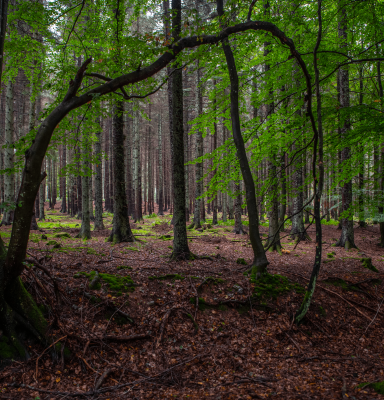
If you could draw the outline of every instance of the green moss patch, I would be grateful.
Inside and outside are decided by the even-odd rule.
[[[251,274],[250,281],[255,284],[253,297],[257,298],[259,301],[272,299],[275,300],[281,295],[283,295],[291,291],[295,291],[297,293],[305,293],[305,288],[299,284],[290,282],[287,277],[277,274],[273,275],[268,273],[263,275],[257,281],[254,274]]]
[[[134,290],[134,282],[130,276],[119,276],[103,273],[99,273],[100,278],[103,282],[107,284],[109,291],[115,293],[116,295],[120,295],[123,293],[129,292]],[[92,271],[89,273],[82,271],[75,274],[74,277],[77,278],[84,276],[88,277],[90,283],[94,278],[97,271]],[[95,288],[96,290],[101,288],[100,282]]]
[[[335,277],[330,277],[322,281],[324,283],[329,285],[333,285],[333,286],[342,288],[344,290],[349,291],[358,290],[357,286],[349,285],[343,279]]]
[[[382,382],[366,383],[362,383],[358,385],[358,388],[366,387],[370,387],[374,389],[378,394],[383,394],[384,396],[384,381],[380,381]]]
[[[65,232],[59,232],[55,234],[54,237],[59,238],[71,238],[71,235],[69,233]]]
[[[159,276],[150,276],[149,279],[152,280],[165,280],[170,279],[174,281],[177,280],[183,280],[187,277],[177,274],[165,274],[167,275]]]
[[[236,262],[238,264],[243,265],[247,265],[247,263],[244,258],[238,258]]]
[[[7,360],[11,359],[16,358],[18,353],[17,352],[15,348],[9,343],[9,339],[5,336],[3,335],[0,340],[0,359],[3,360]]]
[[[119,270],[129,269],[132,270],[132,267],[128,266],[117,266],[116,269]]]

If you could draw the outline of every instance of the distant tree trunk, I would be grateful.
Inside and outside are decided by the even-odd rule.
[[[102,129],[101,126],[101,117],[99,117],[98,122],[98,128],[100,128],[96,130],[96,136],[97,140],[95,144],[95,149],[96,163],[95,170],[96,168],[95,185],[95,210],[94,231],[102,230],[104,229],[103,218],[102,216],[103,212],[102,182],[102,165],[101,142]]]
[[[308,239],[308,236],[305,232],[303,217],[303,181],[302,160],[302,156],[297,154],[296,162],[294,166],[295,170],[293,176],[293,204],[292,211],[293,215],[291,219],[292,221],[292,226],[290,234],[292,239],[296,240],[297,242]],[[301,146],[300,140],[298,146],[293,146],[294,153],[299,150]]]
[[[212,222],[213,226],[218,224],[217,215],[217,194],[216,194],[212,202],[212,212],[213,210]],[[212,140],[212,152],[214,152],[217,148],[217,139],[218,133],[217,124],[215,120],[214,122],[214,134]],[[216,95],[215,97],[214,102],[214,107],[216,110],[217,104]],[[213,83],[214,87],[216,87],[217,82],[214,78]],[[214,176],[217,172],[217,170],[216,170],[213,172]]]
[[[243,234],[245,233],[243,229],[241,217],[242,213],[242,203],[241,188],[241,184],[240,182],[236,184],[235,185],[235,190],[237,194],[235,200],[235,207],[234,205],[235,211],[235,224],[233,232],[237,234]]]
[[[158,205],[159,209],[158,211],[158,215],[164,215],[164,203],[163,180],[163,152],[162,129],[162,117],[161,108],[159,113],[158,120],[158,167],[159,175],[158,173],[159,178],[157,186],[158,186]]]
[[[281,155],[281,160],[280,167],[281,171],[280,175],[281,187],[281,197],[279,219],[278,225],[282,227],[280,229],[283,233],[284,229],[284,222],[286,213],[287,205],[287,190],[286,173],[286,169],[285,171],[286,163],[285,164],[286,155],[284,151]]]
[[[383,216],[384,210],[383,204],[384,198],[383,194],[384,192],[384,143],[382,143],[381,146],[380,174],[380,197],[381,201],[380,202],[380,206],[378,210],[380,214],[380,220],[379,224],[380,230],[380,246],[384,248],[384,214]],[[381,69],[380,60],[377,63],[377,72],[378,88],[378,92],[381,102],[381,109],[383,109],[383,105],[384,97],[382,81],[381,76]],[[379,46],[380,45],[376,44],[377,50],[379,54]]]
[[[82,178],[81,176],[77,176],[76,181],[77,179],[77,214],[76,218],[78,219],[82,219],[82,194],[83,190],[82,185]],[[80,165],[78,165],[79,170],[80,169]]]
[[[125,186],[124,136],[124,106],[122,101],[118,101],[115,107],[113,119],[113,155],[114,183],[114,209],[113,228],[108,240],[113,243],[130,242],[135,241],[133,234],[130,227],[127,205],[126,191]]]
[[[198,198],[202,195],[203,189],[202,175],[203,173],[203,162],[195,163],[195,196],[194,211],[193,224],[196,230],[197,229],[201,228],[201,216],[202,200]],[[201,85],[200,78],[201,70],[199,67],[199,60],[197,60],[196,79],[196,117],[202,114],[203,108],[203,101],[201,89]],[[198,158],[202,157],[203,153],[203,140],[202,131],[198,130],[195,135],[196,139],[195,150],[195,157]]]
[[[143,221],[142,210],[142,190],[141,167],[141,158],[139,130],[139,125],[140,113],[135,109],[134,115],[134,119],[133,123],[134,129],[134,167],[135,175],[134,179],[135,183],[135,222]]]
[[[231,220],[235,219],[234,218],[234,201],[232,196],[229,196],[228,201],[228,218]],[[234,191],[233,187],[234,185],[232,181],[229,184],[230,188],[230,192],[232,192]]]
[[[5,143],[6,147],[4,150],[4,168],[10,170],[14,169],[14,148],[13,144],[14,126],[14,85],[10,80],[6,87],[5,119]],[[11,206],[15,201],[15,192],[14,173],[15,172],[4,174],[4,196],[5,202]],[[4,225],[10,225],[13,221],[14,211],[8,208],[8,211],[4,211],[2,223]]]
[[[53,159],[52,162],[52,208],[53,210],[55,206],[57,201],[57,164],[56,159]]]
[[[352,212],[352,180],[349,180],[344,183],[342,190],[342,210],[343,214],[341,223],[342,227],[342,232],[340,238],[335,245],[336,247],[355,248]],[[339,95],[340,107],[339,111],[348,110],[350,106],[349,79],[349,70],[347,65],[339,68]],[[347,45],[347,17],[345,7],[341,11],[341,20],[339,21],[338,34],[342,42],[341,47],[342,51]],[[351,149],[348,147],[344,147],[341,153],[343,165],[346,166],[350,163],[351,155]],[[350,128],[350,117],[345,117],[343,126],[341,128],[341,139],[344,140]]]
[[[104,150],[107,157],[107,158],[104,159],[104,170],[105,174],[104,179],[104,186],[105,206],[105,210],[110,213],[110,202],[109,179],[110,175],[109,170],[109,161],[108,159],[110,155],[109,150],[109,127],[107,123],[104,130],[105,139],[104,142]]]
[[[91,238],[90,216],[89,207],[89,178],[86,174],[88,173],[89,169],[89,159],[88,161],[90,147],[85,133],[82,138],[83,140],[83,152],[81,174],[81,192],[82,210],[81,217],[82,221],[80,231],[76,237],[88,240]]]
[[[39,221],[44,221],[45,219],[45,212],[44,208],[45,200],[45,186],[43,182],[40,183],[39,194],[39,203],[40,207],[39,212]],[[45,172],[45,167],[46,161],[43,161],[42,166],[42,173]]]
[[[270,198],[271,196],[269,215],[269,225],[268,238],[264,246],[264,247],[270,251],[276,251],[281,254],[281,246],[279,230],[278,209],[278,183],[276,175],[277,169],[275,163],[276,155],[271,155],[269,162],[268,168],[269,172],[269,179],[271,179],[270,188]]]
[[[3,61],[4,59],[4,46],[6,33],[7,21],[8,9],[8,5],[9,1],[7,0],[0,0],[0,86],[2,82]]]
[[[126,115],[126,119],[124,127],[125,127],[125,134],[126,140],[125,139],[126,158],[126,187],[127,197],[128,215],[133,217],[135,208],[134,206],[133,193],[133,187],[132,164],[132,145],[133,141],[132,134],[132,117]],[[128,113],[131,115],[132,113],[132,102],[127,105],[128,109]]]
[[[358,178],[358,182],[359,192],[358,196],[359,212],[359,226],[362,228],[366,226],[365,218],[364,203],[364,177],[365,159],[364,148],[362,144],[359,144],[360,162]],[[359,70],[359,91],[360,89],[359,98],[359,105],[363,105],[364,88],[363,77],[363,66]],[[378,74],[378,79],[381,84],[380,74]],[[380,63],[378,63],[378,68],[380,73]]]
[[[67,192],[66,177],[67,176],[66,171],[62,177],[62,201],[60,213],[67,213],[67,195],[66,197]],[[62,167],[64,171],[66,167],[67,157],[67,147],[65,141],[62,147]]]

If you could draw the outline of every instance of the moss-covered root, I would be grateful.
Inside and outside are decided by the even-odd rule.
[[[7,338],[0,343],[0,360],[8,360],[16,358],[20,358],[25,360],[30,358],[28,351],[26,349],[18,337],[15,330],[15,322],[14,313],[7,303],[3,302],[0,305],[0,325],[3,331],[3,338]]]
[[[188,227],[187,225],[187,229],[189,230],[193,229],[195,225],[193,221]]]
[[[282,255],[282,247],[280,243],[274,242],[276,243],[269,244],[271,243],[266,243],[264,247],[267,251],[273,252],[274,251],[278,252],[279,255]]]
[[[137,240],[133,235],[131,236],[123,237],[123,235],[115,233],[112,233],[108,238],[107,242],[111,242],[114,244],[122,243],[127,242],[134,242]]]
[[[371,258],[361,258],[361,262],[363,267],[368,269],[374,272],[379,272],[375,266],[373,266]]]
[[[33,327],[34,331],[38,334],[37,339],[43,343],[46,343],[46,333],[48,325],[46,320],[30,294],[25,288],[20,278],[18,278],[12,286],[6,291],[6,301],[12,309],[16,312]]]
[[[267,269],[268,263],[264,263],[259,265],[255,264],[254,263],[248,271],[248,273],[250,273],[255,280],[257,280],[267,273]]]
[[[174,251],[173,251],[170,256],[170,261],[186,261],[184,260],[192,261],[199,257],[195,255],[192,252],[188,251],[183,252],[181,253],[177,253]]]

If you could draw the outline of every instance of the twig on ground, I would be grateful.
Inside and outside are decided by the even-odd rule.
[[[37,383],[38,381],[38,362],[40,358],[44,355],[46,351],[61,340],[67,337],[67,335],[65,335],[57,340],[45,349],[36,360],[36,366],[35,379]]]
[[[98,391],[98,390],[102,385],[105,379],[112,373],[112,369],[106,369],[99,379],[96,383],[94,390],[94,391]]]

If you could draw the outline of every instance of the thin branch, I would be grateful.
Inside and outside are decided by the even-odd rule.
[[[81,9],[80,10],[76,17],[74,22],[70,31],[66,42],[64,46],[64,50],[65,49],[70,39],[72,33],[74,29],[78,19],[80,16],[85,5],[86,0],[83,0],[82,3]]]
[[[250,21],[251,19],[252,11],[255,4],[257,0],[252,0],[251,4],[250,5],[247,17],[247,21]]]

